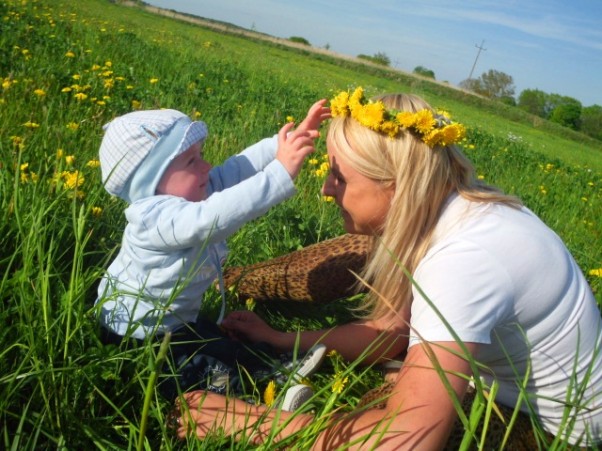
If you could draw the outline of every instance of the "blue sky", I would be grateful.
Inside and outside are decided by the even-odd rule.
[[[581,101],[583,106],[602,105],[602,0],[572,0],[568,1],[546,0],[380,0],[376,1],[326,0],[144,0],[149,4],[226,22],[282,38],[301,35],[316,47],[329,46],[332,51],[348,55],[386,53],[394,67],[409,72],[419,65],[434,71],[437,80],[448,82],[455,85],[469,76],[482,42],[485,50],[480,52],[473,74],[475,78],[490,69],[501,71],[513,77],[517,97],[523,89],[539,89],[545,92],[569,96]]]

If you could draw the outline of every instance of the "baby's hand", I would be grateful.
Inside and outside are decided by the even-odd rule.
[[[318,130],[320,126],[323,121],[330,118],[331,116],[330,108],[326,106],[327,100],[322,98],[311,106],[305,119],[301,122],[297,128],[297,130],[307,131],[314,130]]]
[[[276,159],[280,161],[290,175],[292,179],[295,179],[300,171],[305,157],[315,150],[314,145],[314,139],[319,136],[318,130],[304,130],[298,129],[289,133],[295,124],[287,122],[280,130],[278,134],[278,149],[276,155]]]

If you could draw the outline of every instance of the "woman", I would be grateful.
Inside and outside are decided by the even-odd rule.
[[[233,334],[254,341],[266,341],[281,349],[291,349],[299,338],[302,351],[319,341],[351,360],[358,358],[371,343],[378,343],[365,358],[367,363],[381,361],[408,352],[385,407],[336,417],[318,437],[315,448],[333,449],[361,438],[357,447],[381,446],[390,449],[438,449],[444,446],[457,415],[453,399],[462,400],[471,380],[497,386],[496,402],[512,407],[520,403],[520,409],[539,419],[543,429],[573,444],[590,445],[601,442],[602,410],[598,393],[602,392],[602,341],[600,313],[587,282],[561,240],[514,197],[508,196],[476,179],[472,165],[454,144],[463,137],[463,127],[432,111],[424,101],[412,95],[390,95],[367,102],[360,87],[353,94],[342,92],[330,103],[333,117],[326,139],[331,170],[322,193],[333,197],[341,210],[347,232],[374,236],[374,247],[361,277],[371,288],[366,297],[366,318],[325,331],[308,331],[300,334],[276,332],[251,312],[233,312],[222,324]],[[185,396],[189,412],[182,417],[179,433],[183,437],[190,426],[202,437],[217,425],[236,433],[261,419],[256,441],[278,421],[285,437],[312,423],[311,415],[290,415],[196,391]],[[570,431],[562,428],[569,417]]]

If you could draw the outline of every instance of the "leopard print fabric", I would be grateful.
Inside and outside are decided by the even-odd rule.
[[[257,301],[266,300],[285,300],[307,302],[326,303],[352,295],[357,280],[353,273],[358,273],[362,270],[371,247],[372,238],[367,236],[346,234],[339,237],[324,241],[268,261],[247,266],[227,268],[224,272],[224,280],[226,287],[234,287],[240,299],[252,298]]]

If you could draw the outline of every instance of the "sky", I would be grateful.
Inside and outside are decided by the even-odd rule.
[[[303,37],[315,47],[327,47],[332,51],[350,56],[386,54],[395,68],[408,72],[420,65],[433,71],[437,80],[456,85],[470,76],[477,78],[491,69],[505,73],[513,77],[516,98],[524,89],[538,89],[547,93],[572,97],[580,101],[584,107],[596,104],[602,106],[602,0],[380,0],[376,1],[354,0],[145,0],[148,4],[225,22],[281,38]]]

